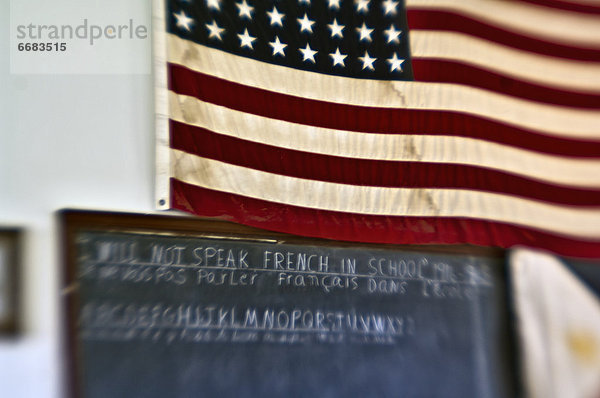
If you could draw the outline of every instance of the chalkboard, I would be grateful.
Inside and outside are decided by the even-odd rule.
[[[76,224],[77,213],[62,213],[66,230],[67,279],[73,395],[87,397],[504,397],[516,396],[512,366],[512,339],[508,328],[503,257],[495,255],[435,253],[369,245],[350,245],[339,242],[312,241],[249,230],[221,222],[153,217],[150,228],[137,216],[137,224],[107,226],[107,218],[86,214],[87,222]],[[242,233],[223,233],[232,229]]]

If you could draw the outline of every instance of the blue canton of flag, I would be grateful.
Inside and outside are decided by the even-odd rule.
[[[399,1],[343,0],[253,1],[207,0],[199,1],[171,0],[169,6],[168,31],[183,38],[208,46],[242,56],[249,57],[265,62],[301,69],[342,76],[388,80],[412,80],[406,24],[406,13]]]

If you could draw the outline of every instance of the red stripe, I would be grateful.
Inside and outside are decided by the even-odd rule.
[[[585,61],[600,61],[600,49],[566,45],[550,42],[520,34],[482,22],[477,20],[454,12],[411,8],[407,12],[408,25],[410,30],[422,29],[458,32],[478,37],[500,44],[530,52],[556,57]]]
[[[171,147],[206,158],[240,166],[293,177],[346,184],[391,187],[432,188],[430,187],[469,189],[505,194],[560,204],[587,206],[600,206],[600,190],[573,189],[549,184],[499,171],[466,165],[419,162],[384,161],[368,159],[352,159],[291,150],[244,140],[215,133],[205,129],[188,125],[170,120]]]
[[[529,130],[514,127],[478,116],[446,111],[380,108],[356,106],[306,99],[242,85],[191,70],[179,65],[169,64],[169,89],[179,94],[195,97],[206,102],[257,115],[311,126],[369,133],[397,133],[431,135],[450,135],[475,138],[544,153],[566,156],[579,157],[600,158],[600,141],[584,140],[571,140],[549,136]]]
[[[279,204],[201,188],[172,179],[171,183],[172,207],[201,216],[216,217],[260,228],[306,236],[357,242],[403,244],[448,244],[467,243],[486,246],[497,246],[506,248],[519,244],[545,248],[562,255],[587,258],[600,257],[600,242],[580,241],[561,237],[534,229],[514,226],[503,223],[464,218],[372,216],[319,210]]]
[[[529,3],[546,7],[581,13],[590,14],[600,15],[600,7],[593,5],[589,4],[575,3],[566,1],[554,0],[520,0],[523,2]]]
[[[600,109],[600,95],[580,93],[546,87],[473,66],[458,62],[437,59],[419,58],[413,58],[412,62],[415,81],[443,83],[457,83],[481,88],[512,96],[543,103],[571,107],[594,109]]]

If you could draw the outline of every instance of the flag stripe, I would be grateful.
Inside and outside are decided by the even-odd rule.
[[[260,228],[308,236],[351,241],[398,244],[445,244],[468,243],[478,245],[508,247],[519,244],[550,248],[555,252],[566,256],[579,257],[600,257],[600,242],[576,240],[554,235],[528,227],[520,227],[491,221],[460,218],[369,216],[358,214],[335,212],[304,208],[281,204],[203,188],[172,179],[171,183],[173,208],[204,216],[217,217]]]
[[[459,83],[494,91],[508,95],[539,102],[557,105],[591,109],[600,109],[600,94],[593,95],[549,88],[502,75],[458,62],[436,59],[417,58],[412,60],[414,77],[417,81],[440,83]]]
[[[523,197],[552,203],[585,206],[597,206],[600,201],[600,190],[569,188],[541,182],[514,175],[498,170],[494,170],[460,164],[436,163],[420,161],[385,161],[370,159],[359,159],[311,153],[268,145],[215,133],[208,130],[171,121],[171,147],[186,152],[209,159],[218,160],[235,165],[268,172],[273,172],[292,177],[345,184],[388,187],[427,188],[452,188],[477,190]]]
[[[544,180],[551,183],[590,188],[600,188],[600,183],[597,172],[600,168],[600,160],[578,159],[546,155],[475,139],[449,136],[387,135],[361,133],[312,127],[258,116],[203,102],[191,97],[181,96],[170,92],[170,118],[180,123],[172,123],[172,127],[184,130],[183,124],[198,127],[221,134],[278,147],[339,157],[379,160],[404,161],[419,161],[469,165],[502,170],[531,179]]]
[[[387,112],[406,112],[411,109],[445,111],[460,114],[464,121],[476,116],[515,126],[519,125],[526,128],[564,137],[591,138],[600,139],[600,114],[589,110],[571,109],[526,101],[475,88],[451,84],[393,81],[377,81],[325,75],[269,64],[226,53],[179,39],[171,36],[169,56],[172,82],[170,88],[181,94],[192,95],[194,91],[205,91],[196,86],[185,87],[178,83],[194,84],[193,79],[219,78],[260,89],[320,101],[366,107],[376,107]],[[201,74],[194,74],[172,64],[184,65]],[[176,71],[184,81],[174,82]],[[436,114],[445,115],[442,111]]]
[[[594,15],[584,15],[577,13],[570,13],[514,1],[494,0],[483,1],[479,0],[406,0],[409,30],[420,29],[449,30],[450,27],[462,30],[476,28],[475,36],[485,37],[490,30],[500,40],[512,46],[515,37],[528,38],[533,38],[537,44],[532,45],[532,49],[538,47],[543,41],[565,45],[575,48],[600,50],[600,44],[597,39],[600,35],[600,26],[598,17]],[[432,16],[437,14],[435,22],[429,19],[427,26],[418,26],[413,19],[413,13],[417,10],[424,11]],[[472,21],[482,21],[472,25]],[[511,40],[509,44],[504,40]],[[430,16],[424,15],[428,20]]]
[[[170,89],[181,95],[191,96],[207,102],[256,115],[312,126],[342,130],[384,134],[397,133],[439,135],[450,135],[475,138],[541,152],[570,156],[591,157],[600,158],[600,140],[577,140],[536,134],[529,131],[473,116],[452,112],[404,109],[362,107],[311,100],[277,93],[246,86],[192,71],[181,66],[170,64],[169,69],[169,78]]]
[[[408,23],[411,29],[411,33],[418,30],[432,30],[456,32],[473,36],[492,42],[518,49],[547,56],[551,56],[575,60],[598,62],[600,58],[600,51],[596,48],[581,46],[574,46],[541,40],[499,28],[469,17],[446,11],[432,10],[408,9],[407,13]]]
[[[587,3],[583,2],[577,3],[565,1],[555,0],[521,0],[531,4],[554,8],[562,10],[582,13],[587,14],[593,14],[600,15],[600,6],[594,4],[598,3],[590,2]]]
[[[422,31],[411,31],[410,38],[411,54],[414,59],[427,58],[451,60],[487,70],[509,78],[514,78],[547,87],[583,93],[600,94],[600,63],[565,60],[560,58],[537,55],[488,42],[477,38],[450,32]]]
[[[505,195],[476,191],[453,189],[430,189],[357,186],[296,178],[250,169],[200,157],[172,149],[173,165],[172,176],[183,182],[205,188],[294,206],[357,214],[426,217],[463,217],[489,220],[524,226],[529,226],[586,240],[600,240],[600,212],[595,208],[587,208],[560,206]]]

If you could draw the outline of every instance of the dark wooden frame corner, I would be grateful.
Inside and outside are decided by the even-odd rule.
[[[2,295],[7,294],[6,298],[11,308],[6,319],[0,318],[0,336],[14,336],[18,334],[20,330],[20,323],[21,315],[20,306],[21,280],[21,261],[22,239],[23,233],[21,229],[17,228],[0,228],[0,251],[4,251],[0,255],[5,256],[7,270],[0,270],[0,272],[7,272],[8,289],[4,292],[0,291]]]

